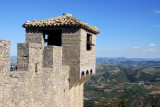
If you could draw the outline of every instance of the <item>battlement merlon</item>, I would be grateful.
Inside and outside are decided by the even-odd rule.
[[[53,71],[56,72],[61,72],[62,70],[62,47],[58,46],[45,46],[43,53],[43,66],[42,64],[43,68],[53,68]]]
[[[18,43],[17,45],[18,49],[17,52],[18,50],[17,65],[17,70],[20,71],[40,71],[38,70],[42,69],[42,53],[43,53],[42,49],[42,45],[37,43]]]
[[[10,41],[2,40],[0,40],[0,72],[9,72],[10,70]]]

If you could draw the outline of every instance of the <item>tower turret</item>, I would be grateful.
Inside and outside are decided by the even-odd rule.
[[[65,13],[61,16],[44,20],[35,20],[31,22],[28,21],[22,25],[24,26],[22,27],[26,28],[26,43],[29,43],[24,46],[19,44],[19,49],[21,50],[25,48],[20,48],[23,47],[28,47],[26,51],[26,48],[23,52],[19,52],[19,54],[26,54],[19,57],[18,64],[18,69],[22,70],[25,66],[25,69],[30,70],[39,70],[43,68],[44,67],[53,67],[53,69],[57,62],[52,60],[54,60],[54,59],[53,55],[50,55],[54,52],[51,46],[54,46],[61,47],[62,51],[62,65],[66,65],[70,67],[69,77],[70,85],[71,86],[84,82],[90,78],[94,73],[95,75],[96,54],[96,34],[101,32],[95,27],[92,27],[86,23],[85,23],[74,17],[69,13]],[[25,60],[27,61],[22,63],[21,59],[27,59]],[[34,45],[34,43],[38,44],[39,45]],[[38,59],[36,60],[31,60],[33,59]],[[31,51],[28,50],[33,50]],[[27,56],[30,55],[29,57]]]

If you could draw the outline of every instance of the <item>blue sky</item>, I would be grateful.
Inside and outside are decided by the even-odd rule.
[[[101,33],[97,35],[97,57],[119,57],[142,58],[160,58],[160,0],[79,0],[81,1],[75,0],[0,0],[0,39],[5,40],[11,40],[11,55],[16,57],[17,53],[17,43],[25,42],[25,30],[21,25],[27,20],[31,21],[40,19],[41,20],[58,16],[60,16],[64,13],[70,13],[77,18],[87,23],[92,26],[97,26]]]

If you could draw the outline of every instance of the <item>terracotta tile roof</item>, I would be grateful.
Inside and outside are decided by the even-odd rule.
[[[98,33],[100,33],[98,29],[95,27],[93,27],[89,25],[88,24],[83,22],[76,18],[71,15],[73,14],[65,13],[61,16],[57,17],[44,20],[37,20],[37,21],[35,20],[31,22],[27,21],[23,25],[24,28],[37,27],[37,28],[52,27],[81,27],[90,31],[97,34]]]

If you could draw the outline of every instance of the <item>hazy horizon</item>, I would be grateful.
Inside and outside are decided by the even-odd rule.
[[[140,58],[136,57],[107,57],[109,56],[104,57],[100,56],[101,57],[97,56],[95,57],[98,58],[120,58],[133,59],[160,59],[160,58],[144,58],[138,57]],[[18,56],[14,56],[10,55],[10,57],[16,57]]]

